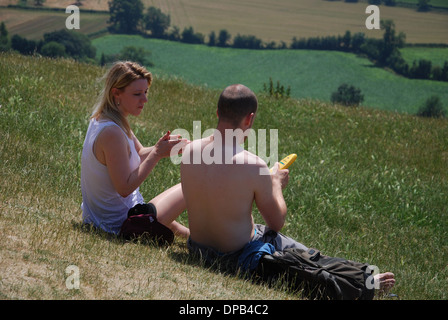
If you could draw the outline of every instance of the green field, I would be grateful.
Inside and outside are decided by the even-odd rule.
[[[247,50],[211,47],[200,45],[193,45],[153,39],[144,39],[137,36],[110,35],[93,40],[93,43],[97,49],[97,55],[117,53],[125,46],[136,46],[151,51],[150,60],[156,65],[153,69],[155,74],[177,76],[190,83],[220,89],[232,83],[243,83],[258,92],[262,91],[264,83],[268,83],[270,76],[275,81],[279,80],[282,85],[291,86],[291,96],[298,98],[309,98],[330,101],[331,93],[335,91],[339,85],[345,82],[360,87],[365,96],[364,105],[392,111],[415,113],[428,97],[436,94],[444,101],[448,101],[448,83],[423,80],[413,80],[404,78],[382,69],[374,67],[370,61],[352,54],[339,52],[299,50]]]
[[[0,53],[0,207],[0,232],[3,240],[0,245],[0,299],[56,299],[220,299],[241,300],[302,299],[280,288],[271,288],[205,268],[188,257],[185,241],[178,239],[172,247],[159,248],[141,243],[127,243],[81,228],[80,156],[89,114],[101,86],[100,78],[106,70],[95,66],[77,63],[72,60],[55,60]],[[291,168],[289,183],[284,192],[289,211],[283,232],[327,254],[375,264],[381,272],[393,271],[398,282],[392,292],[405,300],[447,299],[448,224],[446,210],[448,187],[448,127],[446,119],[426,119],[367,108],[349,108],[308,100],[276,100],[260,95],[255,129],[279,129],[279,156],[295,152],[300,156]],[[215,105],[220,91],[192,86],[178,80],[157,77],[149,92],[149,101],[140,117],[131,119],[131,126],[144,145],[152,145],[168,129],[183,128],[191,132],[193,121],[201,119],[203,131],[216,125]],[[144,197],[150,199],[172,185],[180,181],[179,168],[164,158],[140,189]],[[66,267],[76,265],[80,271],[80,289],[68,290]],[[178,219],[186,225],[187,217],[185,213]],[[255,221],[261,222],[260,215],[255,211]],[[388,299],[380,295],[376,299]]]
[[[432,62],[432,66],[438,66],[443,67],[444,63],[448,60],[448,48],[436,48],[414,47],[408,47],[400,49],[400,50],[403,57],[409,65],[412,65],[413,61],[417,61],[422,59],[428,60]]]

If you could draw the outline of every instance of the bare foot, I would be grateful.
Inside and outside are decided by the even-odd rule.
[[[377,285],[374,287],[378,288],[377,284],[379,284],[379,290],[382,291],[387,291],[394,286],[395,283],[394,274],[390,272],[388,272],[384,273],[378,274],[374,276],[375,285]]]

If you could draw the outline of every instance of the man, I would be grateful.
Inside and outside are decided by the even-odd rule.
[[[244,132],[252,127],[258,106],[257,98],[251,90],[243,85],[238,84],[227,87],[220,95],[217,108],[218,124],[213,136],[191,142],[184,151],[181,166],[181,176],[182,188],[187,207],[190,232],[188,247],[191,252],[201,255],[208,263],[218,259],[227,266],[235,269],[239,267],[252,269],[256,266],[261,255],[290,248],[309,249],[302,244],[279,233],[285,223],[287,208],[282,192],[288,182],[289,170],[278,170],[278,163],[275,164],[272,174],[263,174],[270,171],[263,160],[239,146],[244,142],[244,134],[234,134]],[[267,226],[254,224],[252,213],[252,206],[254,201]],[[381,277],[393,280],[393,274]]]

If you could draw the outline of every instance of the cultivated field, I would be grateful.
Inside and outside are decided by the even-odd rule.
[[[383,32],[375,30],[366,30],[365,21],[368,15],[364,13],[367,5],[363,2],[352,4],[339,1],[309,0],[230,0],[226,1],[210,0],[142,0],[145,7],[154,6],[158,7],[171,16],[171,25],[175,25],[182,29],[193,25],[194,30],[207,35],[212,31],[218,32],[222,29],[228,30],[232,36],[240,35],[254,35],[266,41],[283,41],[289,44],[292,38],[323,36],[344,34],[346,30],[353,32],[364,32],[369,37],[380,37]],[[381,19],[393,19],[397,30],[405,32],[409,43],[448,43],[447,33],[448,27],[448,12],[432,12],[422,13],[412,9],[405,8],[380,6]],[[108,0],[98,0],[94,1],[84,1],[82,8],[98,10],[108,10]],[[74,2],[70,0],[47,0],[44,6],[64,8]],[[13,28],[19,19],[22,24],[31,23],[30,30],[35,22],[22,16],[17,18],[15,22],[9,22],[8,28]],[[18,0],[0,0],[0,5],[16,4]],[[0,17],[3,21],[1,13],[4,9],[0,9]]]
[[[10,35],[18,34],[29,39],[37,40],[42,39],[45,33],[65,28],[65,24],[66,20],[69,15],[64,12],[26,10],[7,8],[0,8],[0,21],[4,22]],[[80,31],[86,35],[101,33],[102,31],[106,31],[109,14],[95,13],[82,13],[82,17],[80,21]]]

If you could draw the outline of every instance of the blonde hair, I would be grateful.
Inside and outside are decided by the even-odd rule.
[[[113,88],[122,90],[136,80],[145,79],[148,81],[148,89],[151,85],[152,81],[152,74],[146,69],[137,63],[128,61],[121,61],[115,63],[106,74],[105,79],[105,85],[94,108],[91,118],[97,118],[102,115],[110,119],[122,128],[131,139],[132,134],[128,120],[123,115],[118,107],[119,105],[115,101],[112,91]]]

